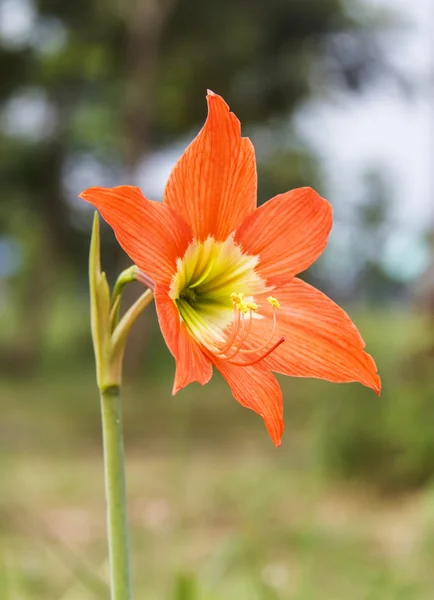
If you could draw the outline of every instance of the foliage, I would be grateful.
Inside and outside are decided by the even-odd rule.
[[[73,200],[78,191],[92,183],[107,184],[134,179],[134,169],[143,156],[162,145],[186,135],[203,120],[205,109],[204,95],[207,86],[226,96],[247,126],[270,124],[276,133],[273,148],[260,159],[265,169],[278,155],[279,148],[286,151],[286,165],[291,165],[291,149],[295,139],[288,120],[298,105],[316,91],[312,83],[315,70],[329,74],[332,86],[344,82],[358,90],[376,70],[385,68],[381,53],[377,47],[376,61],[371,60],[377,37],[372,25],[352,16],[341,0],[312,0],[301,2],[225,0],[216,4],[192,0],[185,2],[173,0],[138,2],[85,2],[61,3],[48,0],[34,0],[35,15],[31,33],[19,43],[1,45],[1,63],[7,75],[0,90],[0,105],[3,110],[0,171],[3,186],[2,225],[8,231],[13,211],[18,207],[26,213],[23,230],[35,222],[44,225],[49,253],[57,259],[83,265],[86,248],[80,216],[75,213]],[[307,181],[314,170],[310,160],[300,162],[301,152],[295,148],[293,166],[280,175],[282,190]],[[343,34],[358,42],[357,60],[349,60],[348,50],[338,41]],[[42,114],[42,123],[24,126],[30,112]],[[272,185],[263,190],[264,199],[272,189]],[[278,136],[283,127],[287,134]]]
[[[399,311],[395,313],[377,313],[376,320],[371,314],[365,321],[361,320],[361,329],[373,336],[372,328],[376,327],[377,346],[374,353],[383,379],[383,390],[380,398],[365,394],[359,387],[354,386],[346,393],[323,397],[320,392],[315,422],[317,427],[317,447],[320,463],[330,475],[365,483],[384,493],[397,493],[421,487],[431,481],[434,475],[434,443],[432,432],[434,417],[432,401],[434,390],[430,363],[423,360],[425,348],[429,347],[430,335],[426,317],[404,319]]]

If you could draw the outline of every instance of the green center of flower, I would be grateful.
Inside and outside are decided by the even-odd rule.
[[[208,347],[225,342],[227,326],[232,323],[234,315],[234,303],[231,295],[235,292],[243,294],[247,302],[254,303],[254,296],[266,291],[265,283],[255,270],[258,260],[256,256],[244,254],[239,246],[235,244],[232,236],[223,242],[216,242],[211,236],[203,242],[193,241],[187,249],[184,256],[177,261],[177,271],[172,281],[169,294],[176,304],[182,319],[194,338]]]
[[[194,289],[187,287],[181,291],[180,296],[177,303],[185,301],[186,302],[191,306],[192,306],[196,303],[198,298],[197,294]]]

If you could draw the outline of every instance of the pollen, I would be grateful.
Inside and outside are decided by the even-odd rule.
[[[280,304],[278,300],[275,298],[271,296],[267,297],[267,300],[271,306],[278,309],[280,308]]]
[[[256,311],[258,310],[258,305],[254,302],[250,302],[246,303],[246,305],[249,310]]]
[[[237,293],[233,292],[230,296],[234,304],[236,310],[245,314],[248,312],[249,308],[249,304],[253,304],[251,303],[246,303],[244,299],[244,297],[245,297],[243,293]]]
[[[244,300],[244,294],[242,293],[238,293],[232,292],[230,295],[231,300],[235,303],[240,302]]]

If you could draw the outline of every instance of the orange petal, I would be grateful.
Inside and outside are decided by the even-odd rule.
[[[176,394],[181,389],[190,383],[196,381],[203,385],[211,379],[212,375],[212,364],[208,357],[203,353],[200,347],[190,335],[185,325],[181,320],[178,310],[173,300],[157,285],[154,290],[157,313],[161,330],[166,343],[176,362],[176,371],[172,394]]]
[[[120,186],[113,188],[92,187],[82,192],[80,197],[95,206],[100,212],[105,221],[112,227],[119,243],[134,263],[146,274],[156,282],[160,283],[169,284],[176,270],[176,258],[183,255],[192,238],[191,231],[185,222],[180,218],[167,206],[159,202],[150,201],[143,196],[139,188],[132,186]]]
[[[357,381],[379,393],[381,385],[374,359],[363,350],[365,344],[356,327],[346,313],[336,304],[321,292],[297,278],[274,292],[282,307],[277,312],[277,324],[276,339],[282,336],[287,340],[274,352],[264,360],[265,366],[273,371],[292,376],[319,378],[334,382],[348,382]],[[254,322],[250,344],[255,345],[269,337],[272,325],[272,308],[265,302],[257,299],[265,318]]]
[[[208,116],[203,128],[178,161],[172,172],[165,189],[164,202],[183,217],[191,227],[194,235],[200,241],[204,241],[210,234],[218,241],[224,241],[228,236],[256,206],[257,185],[256,164],[253,146],[248,138],[242,138],[239,121],[221,97],[209,91],[207,96],[208,108]]]
[[[257,270],[270,284],[281,285],[291,280],[293,276],[309,267],[319,256],[325,248],[332,223],[332,209],[330,204],[310,188],[299,188],[274,197],[248,216],[235,234],[235,241],[241,245],[247,253],[261,256]]]
[[[223,360],[213,357],[213,361],[215,365],[230,386],[234,398],[243,406],[252,410],[261,416],[272,440],[276,446],[280,445],[284,427],[282,393],[279,385],[274,375],[261,365],[257,365],[250,367],[236,367]]]

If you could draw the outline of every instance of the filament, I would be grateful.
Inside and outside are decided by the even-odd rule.
[[[272,341],[276,331],[277,324],[276,313],[276,309],[280,308],[279,302],[274,298],[270,296],[267,300],[273,308],[273,323],[271,332],[267,340],[255,348],[244,349],[243,346],[251,335],[253,323],[253,313],[258,307],[256,303],[252,302],[246,302],[243,293],[234,293],[230,294],[234,305],[233,318],[233,329],[226,343],[213,354],[220,356],[234,366],[248,366],[256,364],[268,356],[273,352],[286,340],[282,337],[266,351],[266,349]],[[240,352],[243,356],[260,353],[265,350],[265,352],[253,359],[246,362],[238,362],[233,360]],[[249,318],[247,328],[245,317],[246,312],[249,311]]]
[[[258,352],[266,348],[271,342],[274,336],[276,329],[276,312],[274,308],[273,309],[273,324],[272,331],[267,341],[266,341],[261,345],[255,348],[246,350],[247,349],[243,349],[240,351],[244,354],[250,354]],[[247,335],[245,339],[247,339]],[[250,324],[251,326],[251,321]]]
[[[241,316],[234,304],[233,319],[233,327],[232,332],[229,338],[223,347],[218,350],[219,351],[214,351],[214,354],[219,355],[225,354],[233,345],[237,336],[239,329]]]

